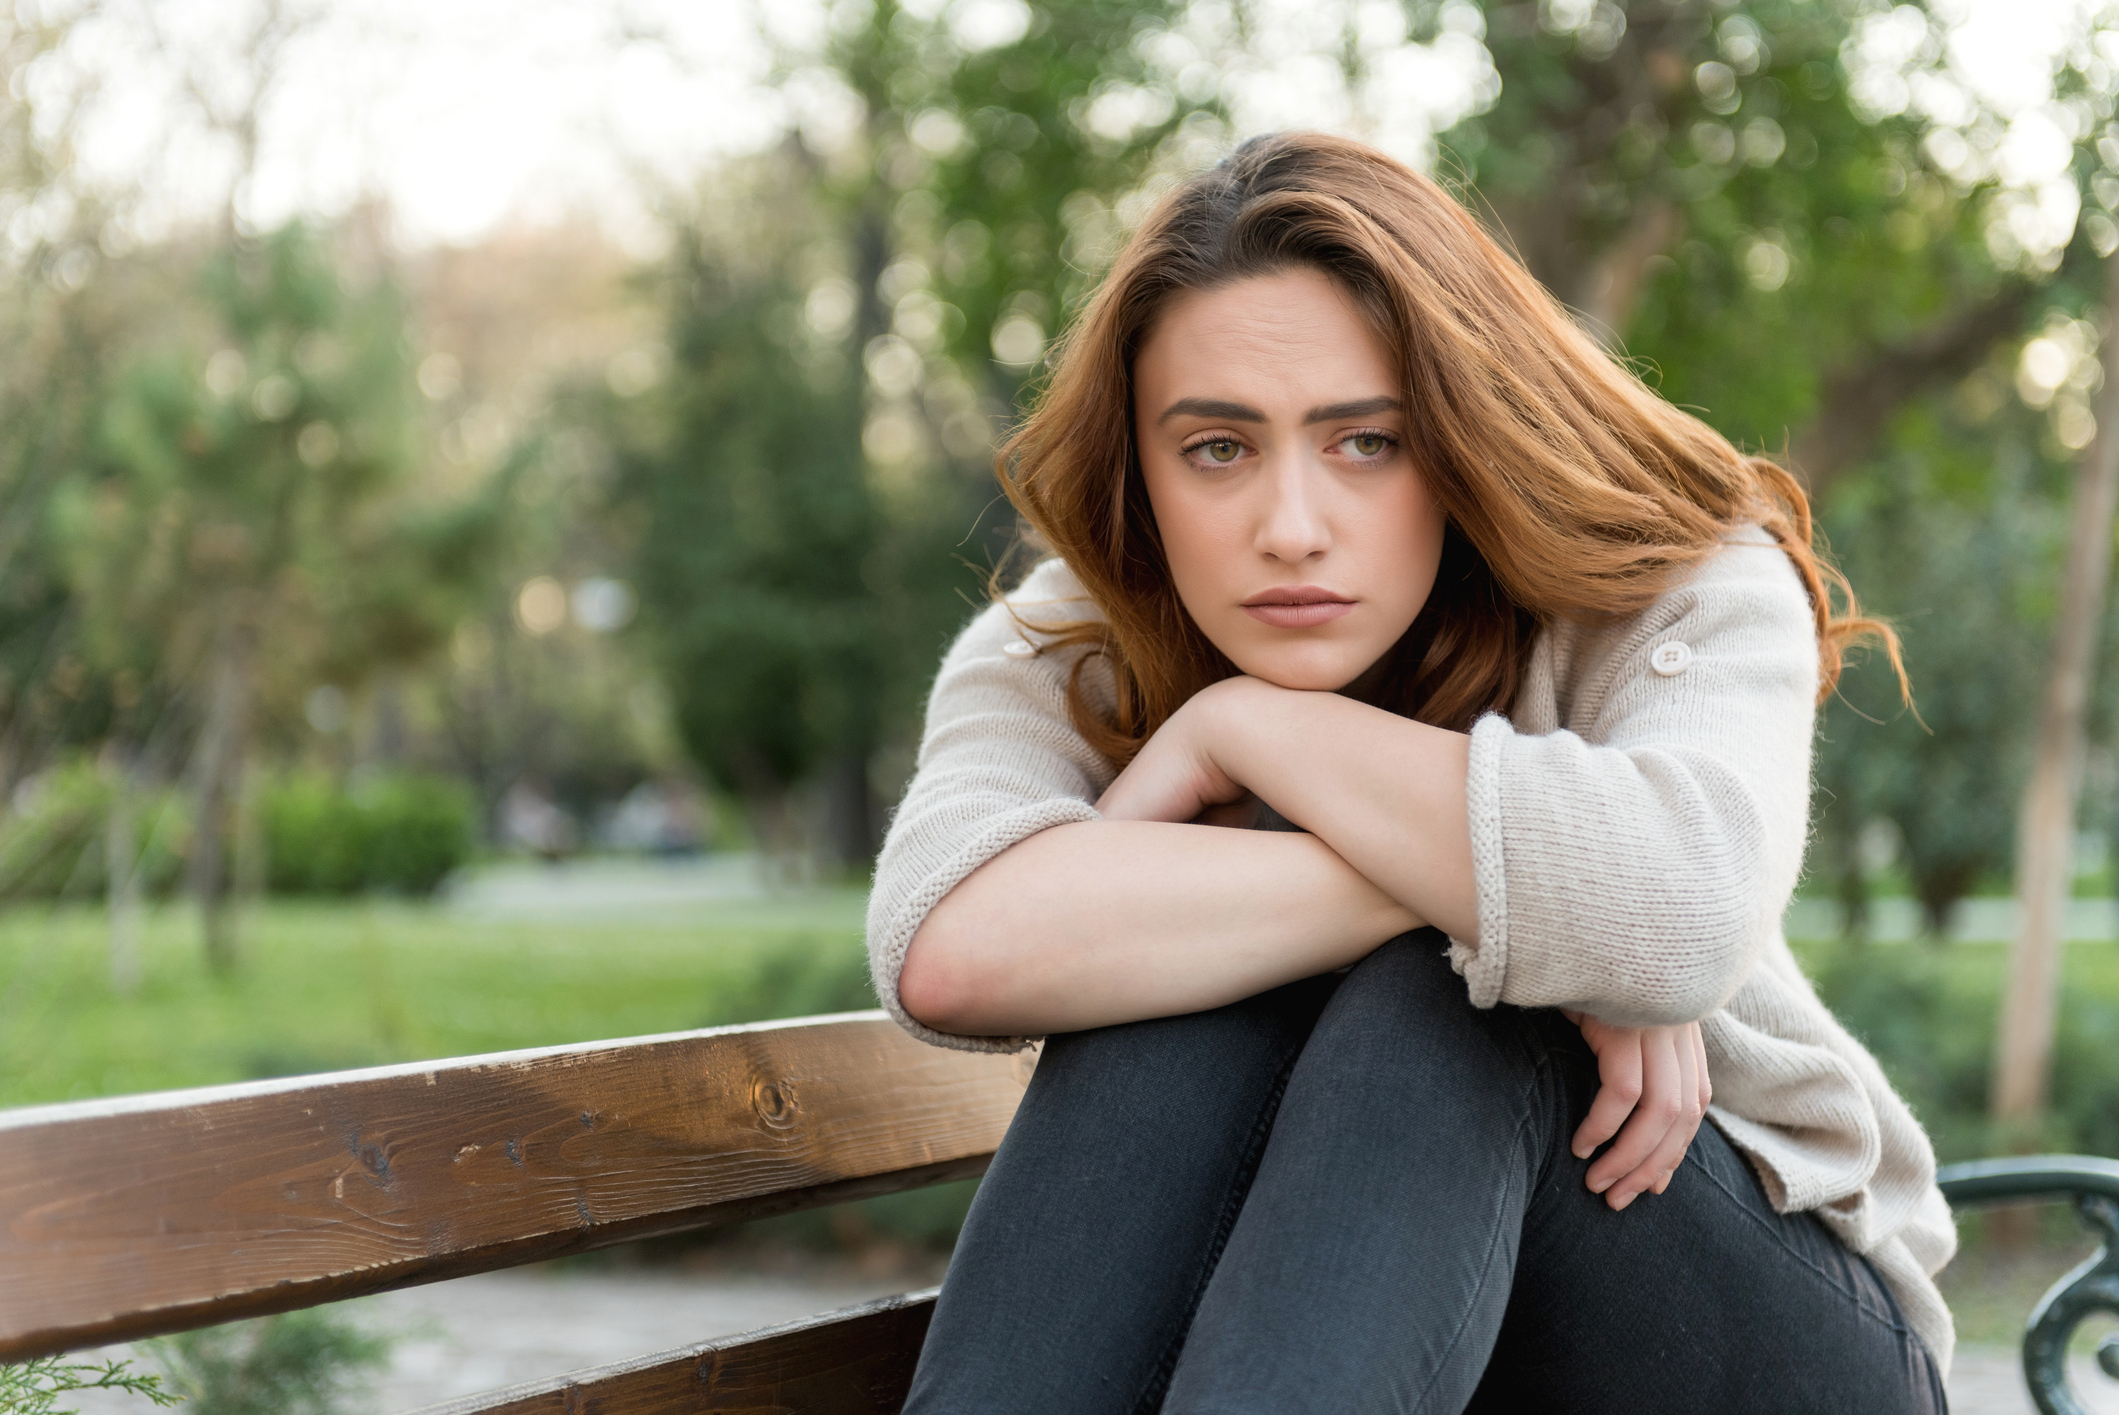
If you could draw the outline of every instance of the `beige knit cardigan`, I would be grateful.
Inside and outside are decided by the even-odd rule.
[[[1777,1210],[1812,1212],[1888,1281],[1908,1321],[1947,1373],[1954,1343],[1952,1319],[1931,1278],[1953,1254],[1957,1238],[1925,1134],[1872,1059],[1820,1003],[1785,942],[1779,922],[1799,875],[1807,833],[1817,654],[1810,604],[1792,565],[1762,530],[1746,528],[1637,616],[1594,629],[1561,622],[1541,632],[1510,715],[1486,715],[1472,728],[1468,788],[1480,938],[1452,941],[1450,955],[1476,1006],[1568,1007],[1634,1025],[1701,1020],[1715,1095],[1710,1117],[1754,1164]],[[895,815],[878,863],[867,919],[875,988],[888,1011],[912,1034],[935,1045],[978,1050],[1019,1050],[1029,1038],[952,1037],[907,1016],[896,991],[909,941],[934,903],[977,867],[1039,829],[1088,819],[1114,768],[1071,727],[1065,688],[1077,649],[1035,654],[1038,627],[1097,614],[1066,565],[1042,563],[1012,596],[978,616],[948,652],[932,693],[917,773]],[[1084,679],[1108,704],[1109,679],[1091,662]]]

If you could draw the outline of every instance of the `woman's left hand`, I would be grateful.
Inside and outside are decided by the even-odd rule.
[[[1617,1027],[1587,1014],[1562,1011],[1579,1028],[1598,1061],[1600,1089],[1571,1143],[1576,1158],[1587,1158],[1607,1140],[1618,1139],[1587,1169],[1586,1186],[1605,1197],[1612,1210],[1623,1210],[1642,1192],[1662,1193],[1689,1148],[1712,1098],[1703,1039],[1698,1023],[1640,1028]]]
[[[1218,765],[1211,749],[1212,726],[1216,712],[1236,694],[1256,690],[1277,691],[1255,679],[1234,678],[1213,685],[1193,697],[1159,728],[1095,804],[1105,819],[1188,823],[1217,808],[1243,802],[1248,792]]]

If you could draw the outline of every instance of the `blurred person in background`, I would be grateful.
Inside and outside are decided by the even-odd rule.
[[[1814,709],[1857,639],[1897,646],[1813,549],[1808,502],[1792,477],[1659,398],[1600,347],[1436,184],[1356,142],[1298,134],[1255,140],[1169,196],[1132,239],[1058,354],[1041,400],[1000,456],[1006,489],[1049,558],[964,632],[940,668],[917,772],[879,860],[868,933],[879,996],[913,1034],[941,1046],[1008,1051],[1045,1037],[1038,1069],[964,1227],[906,1409],[919,1415],[964,1411],[1940,1411],[1954,1333],[1932,1279],[1956,1243],[1927,1138],[1871,1059],[1816,1000],[1779,931],[1806,845]]]

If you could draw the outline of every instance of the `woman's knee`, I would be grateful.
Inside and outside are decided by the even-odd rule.
[[[1205,1099],[1205,1093],[1273,1085],[1303,1047],[1337,979],[1308,979],[1218,1009],[1051,1036],[1045,1041],[1026,1103],[1046,1103],[1067,1095],[1110,1115],[1139,1108],[1152,1114]]]
[[[1448,962],[1448,938],[1435,928],[1423,928],[1392,938],[1352,967],[1345,975],[1328,1011],[1332,1013],[1381,1014],[1407,1020],[1418,1019],[1425,1025],[1455,1026],[1473,1024],[1492,1014],[1472,1006],[1466,986]]]
[[[1545,1014],[1506,1006],[1482,1009],[1472,1005],[1466,985],[1447,960],[1448,939],[1437,929],[1420,929],[1390,940],[1348,971],[1313,1031],[1310,1046],[1320,1061],[1332,1055],[1357,1066],[1379,1066],[1437,1080],[1447,1074],[1465,1082],[1482,1077],[1518,1089],[1536,1073],[1551,1044]]]

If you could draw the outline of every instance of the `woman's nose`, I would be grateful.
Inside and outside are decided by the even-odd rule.
[[[1259,508],[1257,548],[1264,554],[1291,565],[1301,563],[1328,550],[1331,539],[1322,498],[1325,488],[1318,484],[1322,474],[1300,455],[1288,455],[1273,459],[1266,477],[1260,478],[1259,489],[1265,503]]]

